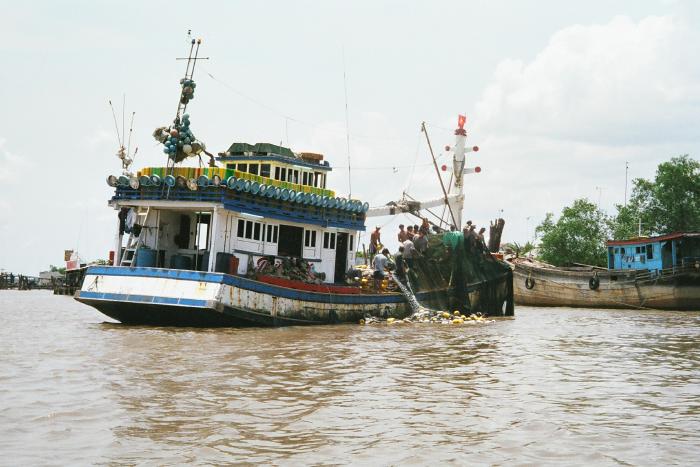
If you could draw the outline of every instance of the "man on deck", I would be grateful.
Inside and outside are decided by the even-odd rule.
[[[414,237],[413,226],[410,225],[407,227],[406,238],[407,236],[406,240],[413,240]]]
[[[422,233],[427,236],[430,232],[430,224],[428,218],[422,218],[422,223],[419,229],[419,232]]]
[[[404,251],[404,247],[400,245],[398,253],[394,256],[395,268],[396,266],[395,273],[396,277],[403,283],[406,284],[406,274],[407,266],[403,255]]]
[[[369,251],[370,255],[375,255],[378,251],[381,243],[380,230],[380,226],[376,226],[370,237],[370,242]]]
[[[418,253],[422,254],[427,250],[428,246],[428,241],[425,233],[421,230],[418,235],[413,241],[415,248]]]
[[[402,224],[399,225],[398,240],[401,245],[408,237],[406,232],[404,229],[404,225]]]
[[[388,261],[389,249],[384,248],[381,253],[377,253],[374,257],[373,261],[374,271],[373,276],[374,280],[374,284],[375,290],[379,290],[381,281],[385,278],[385,269],[387,265]]]
[[[403,256],[409,268],[413,268],[413,259],[416,254],[415,246],[412,240],[408,239],[402,245],[404,249]]]

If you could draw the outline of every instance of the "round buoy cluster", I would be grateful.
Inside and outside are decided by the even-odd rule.
[[[188,157],[200,154],[207,148],[204,143],[196,139],[190,128],[190,118],[188,114],[184,114],[180,119],[176,119],[173,125],[169,127],[162,127],[155,130],[153,134],[155,139],[164,145],[163,151],[171,159],[176,162],[180,162]]]
[[[182,87],[182,91],[180,101],[182,104],[187,105],[190,100],[194,99],[194,90],[197,84],[191,79],[186,79],[184,78],[179,81]]]
[[[425,309],[419,311],[401,320],[391,317],[385,320],[368,315],[359,321],[360,325],[375,324],[381,324],[392,325],[404,323],[421,323],[444,324],[461,325],[493,323],[496,320],[489,320],[480,313],[475,313],[468,315],[464,315],[458,311],[451,312]]]
[[[318,195],[313,193],[299,192],[293,189],[283,188],[232,176],[223,181],[217,174],[210,178],[203,174],[196,179],[192,178],[188,179],[181,176],[167,175],[162,179],[157,175],[143,175],[139,178],[133,177],[110,175],[107,179],[108,185],[115,187],[119,186],[137,189],[141,186],[159,186],[163,184],[169,187],[185,187],[193,191],[211,186],[219,187],[223,185],[229,189],[239,192],[246,193],[259,197],[285,201],[292,203],[340,210],[352,213],[365,213],[369,208],[369,203],[340,197],[334,197]]]

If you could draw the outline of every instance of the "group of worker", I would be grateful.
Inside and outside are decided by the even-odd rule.
[[[375,288],[379,289],[379,284],[386,276],[385,270],[389,267],[401,281],[405,283],[407,271],[414,267],[414,260],[422,256],[428,250],[428,238],[430,231],[430,223],[427,218],[423,218],[421,225],[413,225],[405,226],[400,223],[397,237],[399,244],[398,252],[392,257],[387,248],[382,248],[380,226],[376,226],[370,237],[370,247],[369,251],[372,265],[374,270],[373,276],[375,283]],[[477,233],[476,226],[470,219],[462,230],[466,248],[473,253],[487,252],[488,248],[484,236],[486,229],[482,227]]]
[[[484,234],[486,230],[483,226],[477,234],[476,229],[476,225],[469,219],[463,229],[463,233],[465,244],[470,251],[475,252],[484,251],[488,251],[485,239]]]
[[[380,226],[376,226],[370,237],[370,248],[369,252],[372,259],[372,264],[374,271],[373,275],[375,282],[375,288],[378,288],[379,283],[385,278],[387,266],[392,266],[397,277],[403,282],[405,282],[407,271],[414,266],[414,259],[423,255],[428,250],[428,238],[430,231],[430,223],[427,218],[423,218],[421,225],[410,225],[407,227],[402,224],[399,227],[399,231],[397,237],[399,244],[398,252],[391,257],[389,250],[386,248],[381,249],[381,239]]]

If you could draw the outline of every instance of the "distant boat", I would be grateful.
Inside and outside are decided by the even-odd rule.
[[[514,269],[514,298],[517,305],[610,308],[642,308],[684,310],[700,310],[700,232],[688,232],[607,242],[608,256],[608,268],[580,265],[569,267],[558,267],[525,258],[517,258],[512,261]]]

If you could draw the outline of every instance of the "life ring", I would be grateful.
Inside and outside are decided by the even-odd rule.
[[[599,288],[600,282],[598,277],[596,273],[594,276],[589,279],[589,288],[592,290],[596,290]]]
[[[533,278],[529,277],[525,279],[525,287],[529,290],[533,289],[535,285],[535,281]]]

